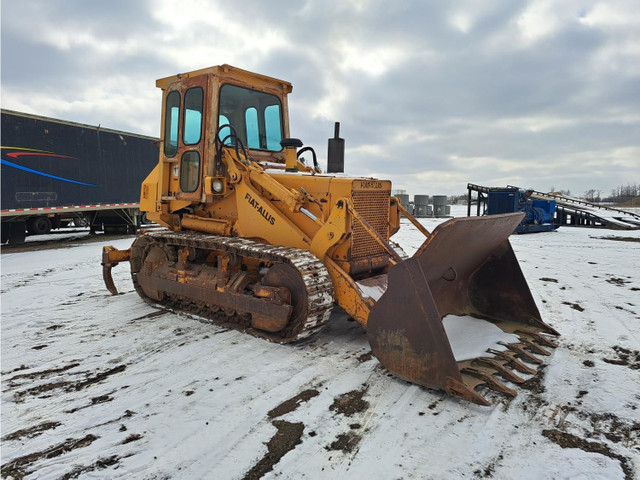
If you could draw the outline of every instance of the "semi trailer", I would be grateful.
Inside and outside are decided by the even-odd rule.
[[[89,227],[92,232],[134,232],[141,223],[142,216],[139,208],[140,184],[157,162],[158,154],[157,138],[19,112],[1,109],[1,217],[2,243],[20,244],[25,242],[26,235],[47,234],[53,229],[72,225]]]

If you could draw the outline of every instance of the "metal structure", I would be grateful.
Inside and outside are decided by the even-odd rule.
[[[516,211],[520,209],[526,213],[525,223],[531,231],[539,231],[552,230],[561,226],[601,227],[615,229],[631,230],[640,228],[640,215],[631,211],[614,208],[559,194],[542,192],[531,189],[527,190],[511,185],[504,187],[489,187],[468,183],[468,203],[467,216],[471,215],[472,192],[477,192],[476,216],[494,213],[503,213],[507,211],[515,211],[503,205],[499,210],[488,211],[487,203],[488,197],[493,191],[497,194],[493,196],[495,204],[502,204],[499,196],[504,194],[499,192],[525,192],[527,196],[526,201],[520,202],[521,207],[516,206]],[[507,203],[512,204],[510,199]]]
[[[486,187],[468,183],[468,202],[467,215],[470,216],[471,210],[471,191],[477,192],[477,214],[480,215],[480,210],[482,206],[482,214],[491,215],[518,212],[523,212],[525,216],[519,225],[515,229],[514,233],[532,233],[556,230],[560,225],[554,221],[556,206],[555,201],[551,200],[531,198],[532,192],[516,187]]]
[[[533,371],[524,362],[542,362],[536,355],[549,353],[542,346],[553,344],[546,335],[558,334],[541,317],[507,238],[523,217],[521,213],[449,220],[429,233],[391,193],[391,181],[321,174],[314,150],[290,136],[287,103],[292,87],[288,82],[223,65],[157,80],[157,86],[163,90],[162,145],[158,164],[142,183],[140,206],[149,218],[168,229],[139,236],[129,250],[103,249],[103,275],[109,291],[117,293],[110,270],[120,262],[129,262],[134,286],[144,301],[190,311],[257,336],[286,344],[314,333],[326,323],[335,302],[366,329],[373,354],[391,372],[404,379],[484,406],[489,403],[477,389],[483,386],[513,396],[515,392],[496,377],[517,383],[524,381],[511,370]],[[446,315],[481,317],[496,331],[513,333],[509,341],[475,358],[456,359],[442,321]],[[402,214],[426,237],[412,258],[405,258],[389,240],[399,229]],[[344,142],[336,142],[328,157],[329,172],[342,160]],[[312,164],[301,161],[303,153],[311,154]]]
[[[539,192],[540,191],[530,190],[533,199],[555,201],[556,205],[556,211],[555,222],[560,225],[574,226],[601,227],[628,230],[640,228],[640,214],[635,213],[628,210],[623,210],[559,194]]]

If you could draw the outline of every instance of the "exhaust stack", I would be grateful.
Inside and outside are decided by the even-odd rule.
[[[343,138],[339,138],[340,122],[335,122],[334,138],[330,138],[328,141],[327,173],[344,173],[344,162],[345,142]]]

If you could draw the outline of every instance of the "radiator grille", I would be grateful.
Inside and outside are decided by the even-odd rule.
[[[352,199],[355,210],[371,225],[374,230],[380,234],[383,239],[388,240],[389,206],[390,190],[352,190]],[[352,240],[351,259],[356,259],[383,254],[385,253],[385,249],[365,230],[361,223],[354,219],[352,225]]]

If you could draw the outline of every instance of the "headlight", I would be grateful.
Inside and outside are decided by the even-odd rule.
[[[214,179],[212,182],[212,190],[216,193],[222,193],[224,189],[224,184],[222,180],[218,179]]]

